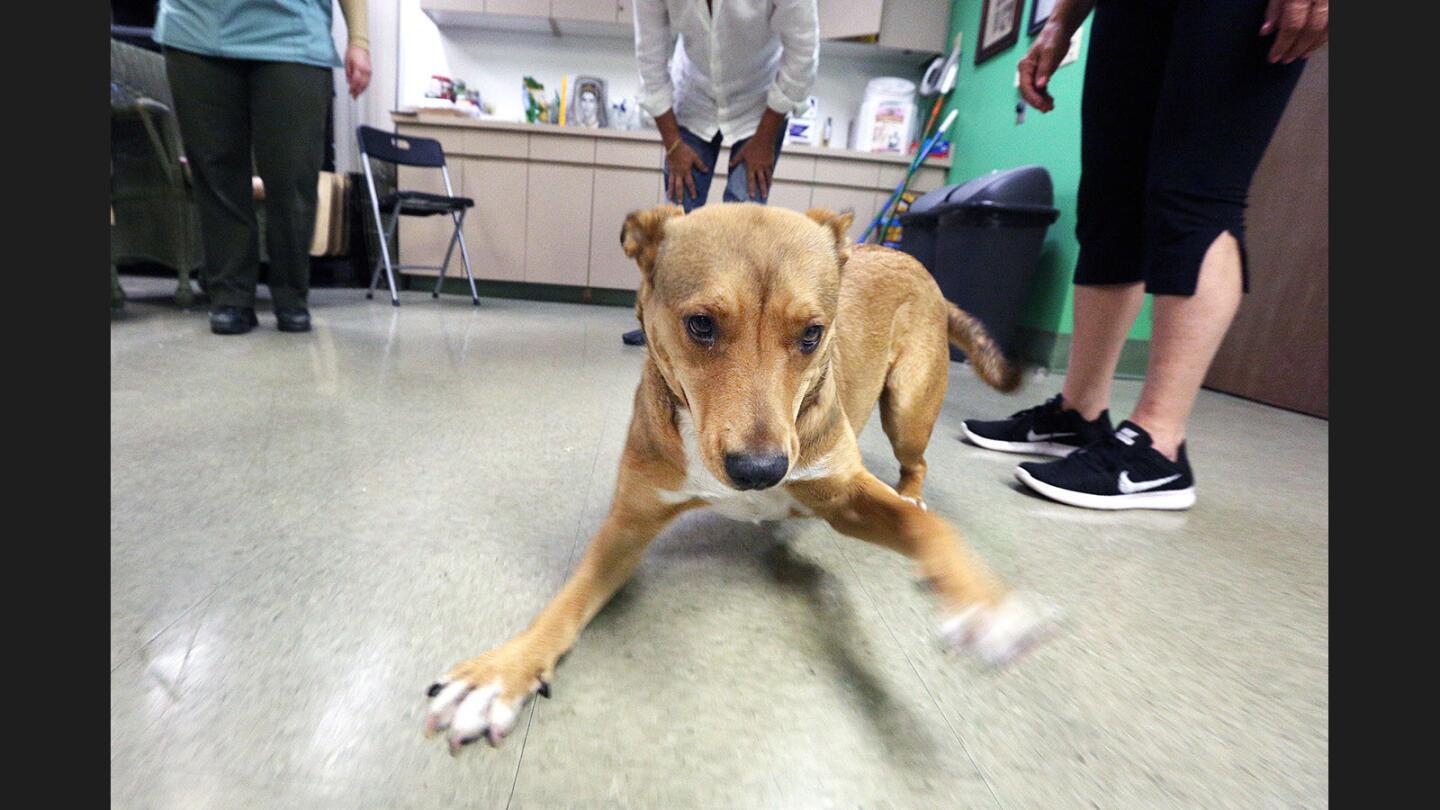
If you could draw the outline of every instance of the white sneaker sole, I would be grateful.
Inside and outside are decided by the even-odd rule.
[[[993,439],[981,436],[970,431],[962,421],[962,430],[965,437],[972,443],[983,448],[1003,452],[1052,456],[1063,458],[1078,448],[1072,445],[1068,445],[1052,442],[1011,442]]]
[[[1017,479],[1036,492],[1055,501],[1078,507],[1100,510],[1144,509],[1165,510],[1187,510],[1197,501],[1194,486],[1179,490],[1172,490],[1113,495],[1098,495],[1067,490],[1038,480],[1024,469],[1017,467],[1015,475]]]

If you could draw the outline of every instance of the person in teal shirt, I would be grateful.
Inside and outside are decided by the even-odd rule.
[[[332,95],[331,70],[343,64],[351,96],[364,92],[370,80],[366,0],[339,0],[348,31],[348,46],[342,63],[331,38],[331,0],[160,0],[154,37],[164,48],[176,115],[194,183],[204,249],[203,275],[210,300],[210,328],[215,334],[244,334],[259,323],[254,309],[259,267],[259,229],[253,201],[252,173],[263,180],[270,290],[279,330],[289,332],[308,331],[309,250],[313,235],[318,177],[323,157],[325,125]]]

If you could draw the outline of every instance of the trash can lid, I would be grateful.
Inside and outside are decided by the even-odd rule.
[[[1041,165],[1027,165],[1003,171],[994,171],[976,178],[962,185],[947,200],[952,203],[980,203],[1009,204],[1029,206],[1049,206],[1053,204],[1053,188],[1049,172]]]
[[[918,220],[936,217],[948,211],[963,207],[973,207],[994,210],[1014,209],[1028,211],[1050,208],[1053,203],[1053,188],[1049,172],[1041,165],[1029,165],[1002,171],[994,171],[962,183],[941,187],[925,194],[915,200],[901,218],[902,225],[911,218]]]

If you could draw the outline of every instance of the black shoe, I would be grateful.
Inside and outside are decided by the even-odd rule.
[[[622,334],[622,340],[625,345],[642,346],[646,344],[645,335],[642,329],[637,329]]]
[[[209,317],[211,331],[216,334],[229,335],[243,334],[248,332],[259,323],[253,307],[221,306],[213,308],[210,312]]]
[[[1111,435],[1100,441],[1072,453],[1062,460],[1021,463],[1015,476],[1034,491],[1059,502],[1086,508],[1111,510],[1140,508],[1172,510],[1187,510],[1196,500],[1194,481],[1183,442],[1178,449],[1178,462],[1172,462],[1152,447],[1151,437],[1144,429],[1127,420]]]
[[[1093,421],[1087,421],[1077,412],[1063,408],[1063,396],[1058,394],[1042,404],[1016,413],[1007,419],[987,421],[972,419],[963,420],[962,425],[965,436],[973,443],[984,448],[1006,452],[1038,454],[1063,457],[1075,450],[1100,440],[1114,432],[1106,410]]]
[[[291,307],[289,308],[276,308],[275,313],[278,330],[282,332],[308,332],[311,328],[311,322],[310,315],[307,309],[302,307]]]

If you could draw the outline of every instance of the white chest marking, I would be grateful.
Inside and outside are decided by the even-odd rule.
[[[686,463],[686,479],[680,490],[663,490],[658,494],[662,500],[671,503],[681,503],[696,499],[703,500],[720,514],[732,519],[756,522],[811,515],[811,511],[786,491],[785,482],[822,478],[829,474],[830,458],[825,457],[815,464],[791,471],[782,483],[765,490],[742,491],[734,489],[715,477],[703,463],[698,432],[687,410],[680,410],[678,422]]]

